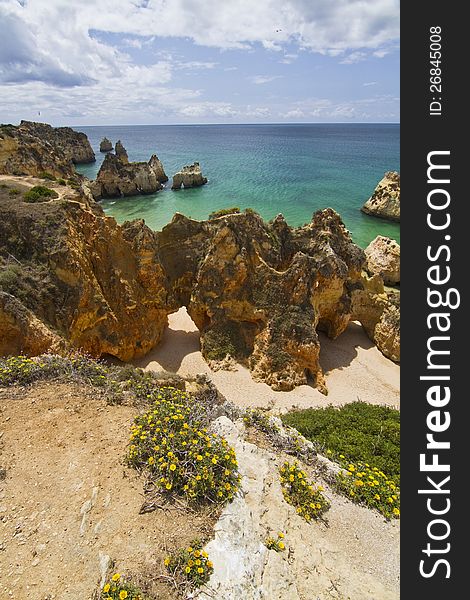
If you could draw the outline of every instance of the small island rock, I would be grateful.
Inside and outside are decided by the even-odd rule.
[[[100,152],[108,152],[113,150],[113,146],[111,141],[108,138],[104,137],[101,142],[100,145]]]
[[[207,178],[202,175],[201,169],[199,162],[195,162],[191,165],[185,166],[173,176],[172,190],[179,190],[182,186],[185,188],[198,187],[207,183]]]

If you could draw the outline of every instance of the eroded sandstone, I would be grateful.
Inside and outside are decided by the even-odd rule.
[[[173,176],[172,190],[178,190],[182,188],[180,187],[188,188],[201,186],[207,183],[207,178],[203,176],[199,162],[195,162],[191,165],[185,166]]]
[[[392,221],[400,221],[400,176],[398,172],[392,171],[386,173],[375,189],[372,195],[367,201],[361,209],[364,213],[377,217]]]

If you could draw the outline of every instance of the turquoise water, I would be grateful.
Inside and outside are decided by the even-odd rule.
[[[254,208],[267,220],[282,212],[290,225],[297,226],[309,222],[314,211],[329,206],[341,214],[356,243],[364,247],[379,233],[400,240],[399,225],[364,215],[360,209],[386,171],[399,169],[399,124],[313,124],[281,125],[216,125],[80,127],[88,136],[97,156],[96,164],[79,166],[77,170],[91,178],[95,177],[104,156],[99,151],[99,143],[104,135],[114,142],[120,138],[128,152],[130,160],[148,160],[154,152],[161,159],[170,181],[165,189],[156,194],[102,201],[104,210],[121,222],[142,217],[151,228],[160,230],[177,211],[196,219],[206,219],[211,211],[233,206]],[[209,183],[201,188],[171,191],[171,176],[184,165],[198,160]]]

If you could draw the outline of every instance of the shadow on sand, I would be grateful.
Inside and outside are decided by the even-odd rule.
[[[333,370],[348,367],[358,354],[357,348],[369,349],[373,347],[374,343],[369,339],[360,324],[352,322],[340,336],[334,340],[329,339],[324,333],[319,332],[321,348],[320,353],[320,364],[325,374]]]
[[[175,330],[167,327],[160,343],[144,357],[134,362],[135,366],[144,367],[153,361],[158,362],[164,370],[174,373],[178,371],[182,364],[184,358],[188,355],[200,351],[200,335],[198,331],[189,332],[182,330]]]

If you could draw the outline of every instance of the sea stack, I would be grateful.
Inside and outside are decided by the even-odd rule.
[[[153,193],[163,188],[162,184],[168,180],[161,162],[156,155],[152,156],[148,162],[129,162],[127,153],[121,143],[116,142],[116,154],[107,153],[96,178],[90,187],[92,194],[95,199],[119,197]]]
[[[103,153],[112,151],[113,150],[113,146],[112,143],[108,138],[104,137],[101,142],[100,145],[100,152],[104,152]]]
[[[372,195],[367,201],[361,209],[364,213],[387,220],[398,222],[400,221],[400,176],[398,172],[392,171],[386,173],[375,189]]]
[[[128,163],[129,161],[127,152],[119,139],[116,143],[115,148],[115,153],[118,158],[123,162]]]
[[[201,169],[199,162],[195,162],[191,165],[185,166],[173,176],[172,190],[179,190],[182,186],[185,188],[198,187],[207,183],[207,178],[202,175]]]

